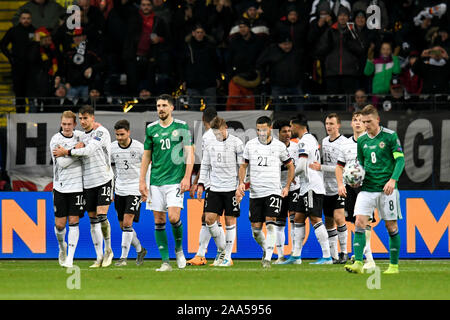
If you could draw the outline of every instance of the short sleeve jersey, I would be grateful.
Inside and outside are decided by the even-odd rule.
[[[114,187],[116,195],[123,196],[133,195],[140,196],[139,187],[139,179],[141,163],[144,149],[143,144],[136,140],[132,139],[129,146],[125,147],[120,146],[117,141],[113,141],[111,148],[111,163],[115,163],[115,180]]]
[[[306,172],[299,175],[300,179],[300,195],[303,195],[310,190],[315,192],[317,194],[325,194],[325,191],[323,179],[323,175],[322,171],[313,170],[307,167],[315,161],[320,163],[321,160],[319,148],[319,144],[314,136],[308,132],[301,137],[298,144],[299,148],[298,153],[299,157],[307,157],[307,165]]]
[[[281,195],[282,186],[281,185],[281,164],[287,164],[291,159],[291,158],[285,144],[277,139],[273,138],[269,144],[263,144],[259,142],[258,138],[254,138],[245,145],[243,158],[249,164],[250,178],[250,198],[262,198],[271,195]]]
[[[395,165],[395,158],[396,154],[402,154],[403,152],[400,141],[395,131],[382,127],[380,131],[375,137],[370,137],[366,132],[358,138],[357,145],[358,160],[365,170],[365,177],[363,181],[362,188],[363,191],[376,192],[382,192],[385,184],[389,181],[394,171]]]
[[[344,135],[340,135],[332,141],[329,136],[325,137],[322,141],[322,160],[324,165],[332,166],[336,166],[341,146],[346,143],[348,139]],[[326,194],[330,196],[338,194],[338,185],[336,180],[336,176],[334,171],[332,172],[324,171],[323,174],[324,183]]]
[[[172,123],[166,127],[161,126],[158,120],[148,125],[146,129],[146,136],[144,146],[144,150],[151,150],[151,166],[150,185],[161,186],[175,184],[179,184],[184,177],[186,168],[184,146],[192,146],[192,138],[187,123],[181,120],[173,119]]]
[[[287,147],[290,156],[293,160],[295,166],[298,160],[298,145],[295,141],[290,141],[290,143]],[[281,167],[281,183],[283,188],[286,184],[288,175],[288,169],[287,167],[284,163]],[[299,181],[299,177],[295,175],[294,181],[290,186],[290,191],[294,191],[299,189],[300,187]]]

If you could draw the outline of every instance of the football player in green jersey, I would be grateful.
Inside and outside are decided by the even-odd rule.
[[[166,222],[166,211],[171,224],[175,242],[175,251],[178,268],[182,269],[187,265],[182,246],[182,237],[183,231],[180,216],[181,209],[183,208],[184,192],[190,189],[191,176],[194,163],[194,153],[190,131],[186,122],[173,118],[172,113],[174,109],[174,99],[169,95],[161,95],[156,100],[159,119],[147,126],[140,175],[140,190],[142,197],[142,201],[147,201],[147,209],[153,210],[155,222],[155,238],[163,263],[157,271],[171,271],[172,267],[170,266],[166,232],[165,228]],[[151,161],[150,191],[147,187],[145,178]]]
[[[390,263],[388,269],[383,273],[388,274],[399,273],[398,265],[400,246],[400,238],[397,221],[402,218],[400,210],[399,193],[397,187],[397,182],[404,168],[405,163],[403,151],[397,135],[394,131],[380,126],[380,119],[376,107],[369,105],[362,110],[361,119],[366,129],[366,133],[360,136],[357,141],[358,162],[366,169],[361,191],[358,195],[354,209],[356,218],[355,227],[355,235],[353,244],[356,262],[352,265],[346,265],[345,269],[350,272],[357,273],[363,273],[363,252],[365,245],[365,228],[375,209],[378,209],[379,215],[384,221],[389,234]]]

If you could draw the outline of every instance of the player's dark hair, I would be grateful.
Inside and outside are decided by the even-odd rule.
[[[341,122],[341,120],[338,114],[336,113],[332,113],[328,114],[326,118],[330,119],[332,118],[336,118],[338,124],[342,123]]]
[[[27,14],[32,15],[31,11],[30,10],[25,8],[25,9],[20,10],[19,14],[19,18],[22,14]]]
[[[124,119],[122,120],[120,120],[115,123],[114,128],[115,130],[124,129],[127,131],[131,130],[130,129],[130,124],[128,120]]]
[[[173,106],[175,105],[175,101],[173,97],[171,95],[167,94],[161,94],[161,95],[157,97],[156,101],[160,100],[164,100],[168,101],[169,105]]]
[[[210,123],[216,116],[217,118],[217,113],[216,109],[212,107],[207,107],[203,112],[202,120],[205,122]]]
[[[262,116],[258,118],[256,122],[257,126],[259,124],[266,124],[270,127],[272,122],[270,118],[266,116]]]
[[[359,111],[354,111],[352,114],[352,120],[357,116],[361,116],[362,114],[362,112],[358,110]]]
[[[287,126],[290,127],[290,122],[286,119],[279,119],[275,121],[274,121],[272,125],[274,130],[281,130],[282,128]]]
[[[84,105],[79,109],[78,113],[81,114],[86,114],[86,113],[90,115],[94,115],[94,108],[92,106],[88,105]]]
[[[291,123],[299,125],[303,127],[308,127],[307,119],[305,115],[300,113],[295,116],[291,118]]]

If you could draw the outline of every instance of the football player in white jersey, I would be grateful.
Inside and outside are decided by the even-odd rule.
[[[277,236],[276,245],[278,256],[278,258],[274,264],[280,264],[286,261],[284,254],[285,234],[286,218],[292,219],[291,228],[294,229],[293,220],[298,206],[300,183],[297,175],[290,187],[289,193],[287,198],[283,199],[281,209],[281,213],[279,217],[277,217],[276,224]],[[298,144],[294,141],[291,140],[291,132],[290,121],[286,119],[278,119],[273,124],[273,129],[278,131],[278,139],[285,144],[292,159],[293,159],[294,166],[298,157]],[[285,186],[287,179],[287,175],[288,171],[286,166],[283,164],[281,168],[281,184]],[[291,238],[293,238],[293,232],[291,232]]]
[[[322,152],[322,164],[315,162],[309,167],[313,169],[323,171],[324,182],[326,193],[324,199],[323,208],[325,219],[325,224],[328,234],[330,246],[330,252],[334,263],[344,263],[348,260],[347,247],[347,230],[344,207],[346,199],[338,194],[338,184],[335,173],[337,159],[341,146],[347,142],[347,138],[339,133],[341,122],[339,115],[335,113],[330,113],[325,120],[325,125],[328,136],[323,139],[321,148]],[[341,251],[338,255],[338,239]]]
[[[253,237],[263,250],[262,264],[263,268],[270,268],[272,255],[274,250],[276,239],[276,235],[275,222],[281,211],[282,199],[288,196],[291,183],[294,179],[295,168],[285,144],[274,138],[271,133],[272,127],[270,118],[266,116],[262,116],[256,120],[257,137],[251,140],[246,144],[243,157],[244,161],[239,170],[239,186],[236,192],[236,197],[239,203],[245,195],[245,182],[247,167],[250,171],[250,204],[249,217],[251,224]],[[286,185],[281,186],[281,164],[287,165],[288,173]],[[262,229],[263,223],[266,223],[267,237],[263,234]]]
[[[292,254],[283,264],[301,264],[301,253],[305,236],[305,221],[308,216],[313,226],[316,237],[321,247],[323,256],[311,264],[333,264],[330,254],[330,250],[327,231],[322,221],[323,198],[325,193],[325,189],[323,181],[323,172],[310,169],[309,165],[316,161],[320,163],[320,156],[319,145],[316,139],[312,134],[308,132],[308,124],[305,116],[300,114],[291,120],[291,129],[299,137],[299,157],[295,171],[296,175],[300,176],[300,196],[299,205],[294,220],[294,246]]]
[[[352,223],[355,223],[354,209],[357,196],[361,189],[361,187],[354,187],[344,184],[343,177],[344,168],[348,163],[357,162],[357,139],[365,132],[365,128],[361,120],[361,111],[355,111],[352,115],[352,119],[351,126],[353,130],[353,136],[348,139],[346,144],[341,145],[336,168],[335,173],[338,184],[338,191],[340,196],[345,198],[345,204],[346,220]],[[366,243],[364,250],[364,255],[367,259],[362,269],[369,270],[374,269],[376,265],[373,259],[370,242],[371,234],[371,223],[375,222],[375,218],[372,219],[366,227],[365,233]]]
[[[197,252],[195,256],[191,259],[186,262],[187,265],[197,266],[206,265],[207,263],[205,256],[211,237],[211,235],[205,221],[205,207],[204,205],[201,221],[202,224],[199,235],[199,247]],[[210,141],[217,140],[212,130],[210,124],[213,119],[217,116],[217,112],[215,108],[209,107],[203,111],[202,120],[204,127],[205,131],[202,137],[201,148],[203,155]],[[192,185],[190,191],[190,195],[192,199],[197,192],[198,186],[198,182],[200,177],[200,173],[201,167],[196,171],[199,171]],[[220,236],[225,242],[225,235],[220,220],[220,216],[217,216],[218,219],[217,222],[220,228]],[[208,178],[204,183],[204,189],[207,193],[209,189],[209,182]]]
[[[73,129],[76,127],[76,115],[71,111],[64,111],[61,117],[61,130],[52,137],[50,143],[50,150],[52,154],[53,168],[53,196],[55,219],[55,232],[59,246],[59,265],[69,268],[73,266],[73,259],[79,237],[79,219],[84,216],[83,186],[81,161],[70,157],[54,157],[53,150],[60,146],[67,148],[73,148],[79,141],[81,132]],[[68,245],[65,241],[66,227],[67,219],[69,224]]]
[[[113,252],[111,246],[111,231],[109,222],[107,218],[107,214],[113,195],[112,184],[113,174],[111,166],[110,158],[111,138],[108,130],[102,126],[95,128],[94,125],[95,121],[94,110],[92,106],[86,105],[79,109],[79,116],[80,124],[85,131],[81,136],[80,145],[72,149],[67,149],[60,147],[54,150],[54,156],[65,156],[80,157],[82,161],[84,197],[86,202],[85,208],[89,215],[91,223],[91,235],[96,253],[97,258],[94,264],[89,267],[93,268],[106,267],[112,264]],[[105,250],[103,254],[103,239],[105,243]]]
[[[216,139],[210,142],[206,148],[202,159],[197,198],[200,199],[204,189],[204,183],[209,181],[210,187],[205,196],[205,218],[209,231],[215,242],[218,249],[218,253],[213,265],[227,267],[232,265],[231,255],[236,235],[236,218],[240,216],[240,207],[236,197],[236,192],[238,180],[238,169],[242,161],[244,145],[242,141],[238,138],[228,133],[226,122],[223,118],[217,117],[211,122],[211,128],[213,131]],[[221,228],[216,221],[223,214],[225,215],[226,233],[225,240],[221,235]]]
[[[123,266],[127,265],[127,259],[131,244],[135,247],[137,253],[136,264],[142,266],[147,250],[141,246],[140,242],[133,227],[133,222],[139,222],[141,202],[141,195],[139,191],[139,179],[140,169],[144,147],[142,143],[130,137],[130,123],[126,119],[117,121],[114,127],[116,139],[111,146],[111,163],[115,166],[114,203],[122,233],[122,251],[120,259],[115,265],[118,266]]]

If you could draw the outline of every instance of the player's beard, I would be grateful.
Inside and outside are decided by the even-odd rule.
[[[267,144],[269,140],[270,136],[268,135],[258,135],[258,139],[261,144]]]
[[[168,114],[164,113],[165,114],[160,113],[159,116],[160,120],[164,121],[170,116]]]

